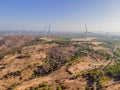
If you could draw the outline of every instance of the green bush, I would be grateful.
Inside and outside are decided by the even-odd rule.
[[[87,86],[85,90],[94,90],[93,87]]]
[[[120,80],[120,63],[116,63],[115,65],[111,66],[107,66],[105,70],[104,71],[106,75],[113,78],[118,78],[116,79]]]
[[[62,88],[60,84],[58,84],[57,89],[58,90],[62,90]]]
[[[26,58],[30,58],[30,55],[22,56],[24,55],[20,55],[15,58],[21,59]]]
[[[4,55],[0,55],[0,59],[1,61],[4,57]]]
[[[113,53],[117,56],[120,57],[120,49],[118,49]]]

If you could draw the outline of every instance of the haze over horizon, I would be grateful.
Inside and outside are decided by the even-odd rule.
[[[0,3],[0,30],[27,30],[25,31],[34,30],[36,31],[43,30],[45,25],[51,24],[51,26],[52,30],[57,31],[83,32],[85,27],[84,26],[86,23],[90,32],[120,32],[120,0],[1,0]]]

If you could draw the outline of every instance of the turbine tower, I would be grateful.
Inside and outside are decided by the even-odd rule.
[[[88,33],[87,27],[85,23],[85,28],[86,32],[84,33]]]
[[[85,23],[85,31],[82,36],[83,38],[86,37],[88,32],[87,25]]]
[[[51,30],[51,25],[49,23],[48,30],[48,36],[49,40],[51,36],[50,28]]]
[[[19,29],[18,34],[18,40],[20,44],[21,33]]]
[[[46,39],[47,38],[46,35],[46,26],[44,26],[44,38]]]

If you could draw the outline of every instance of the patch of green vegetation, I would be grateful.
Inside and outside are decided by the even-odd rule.
[[[111,54],[110,54],[104,50],[98,50],[94,52],[102,58],[104,58],[108,59],[112,58]]]
[[[15,53],[21,54],[21,48],[12,48],[11,50],[7,51],[2,54],[0,54],[0,60],[2,60],[6,55],[10,55],[13,54],[11,55],[17,54]]]
[[[115,65],[111,66],[107,66],[104,71],[105,75],[107,75],[109,77],[114,78],[118,80],[120,80],[120,63],[116,63]]]
[[[17,72],[12,72],[8,73],[1,78],[7,78],[11,76],[16,76],[14,77],[19,76],[21,75],[21,71],[15,71]]]
[[[0,55],[0,59],[1,61],[4,57],[4,55]]]
[[[14,90],[16,86],[20,84],[21,83],[15,83],[8,88],[6,89],[9,90]]]
[[[40,39],[38,38],[40,37],[36,37],[35,39],[28,43],[23,46],[29,46],[39,44],[43,41]]]
[[[62,90],[62,86],[59,84],[58,83],[57,90]]]
[[[77,73],[74,77],[75,79],[81,76],[82,74],[81,73]]]
[[[68,45],[72,42],[71,41],[65,40],[53,40],[46,43],[55,43],[61,45]]]
[[[19,53],[21,53],[21,48],[10,48],[12,49],[4,53],[4,55],[8,55],[13,54],[13,55],[17,53],[21,54]]]
[[[30,87],[30,90],[51,90],[51,89],[48,83],[46,82],[45,82],[41,84],[37,87]]]
[[[95,83],[98,83],[98,79],[101,77],[99,77],[100,71],[100,69],[95,69],[91,70],[87,73],[82,75],[86,77],[88,81],[88,85],[86,86],[86,90],[94,90],[94,87]],[[98,88],[98,90],[99,90],[99,89]]]
[[[84,89],[87,90],[94,90],[94,88],[89,86],[88,86]]]
[[[107,40],[103,42],[107,42],[105,43],[112,45],[115,45],[120,42],[119,40]]]
[[[85,75],[85,76],[88,80],[88,87],[87,85],[86,90],[92,90],[90,89],[91,87],[94,88],[94,84],[97,83],[97,85],[98,89],[103,90],[101,89],[105,89],[105,87],[103,83],[105,81],[109,81],[107,80],[113,79],[119,81],[120,81],[120,63],[117,63],[111,66],[110,65],[106,66],[107,67],[103,70],[99,69],[95,69],[90,71],[86,74]]]
[[[117,56],[120,57],[120,49],[118,49],[113,53]]]
[[[120,41],[118,40],[108,40],[110,39],[102,41],[106,43],[99,45],[104,47],[107,48],[112,49],[113,50],[116,45],[116,44],[120,43]]]
[[[30,55],[22,56],[24,55],[20,55],[15,58],[21,59],[26,58],[30,58]]]

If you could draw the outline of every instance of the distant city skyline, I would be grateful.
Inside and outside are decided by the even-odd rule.
[[[85,24],[87,25],[88,31],[93,32],[120,32],[120,0],[1,0],[0,3],[0,30],[27,30],[25,31],[34,30],[36,31],[43,30],[45,25],[48,26],[50,23],[51,25],[51,29],[54,31],[76,32],[84,32],[85,30]]]

